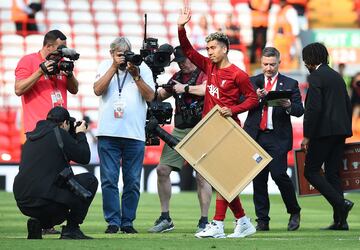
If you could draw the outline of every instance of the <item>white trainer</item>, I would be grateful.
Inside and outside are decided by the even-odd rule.
[[[221,221],[217,221],[213,220],[212,222],[207,224],[205,228],[201,231],[195,234],[195,237],[200,238],[225,238],[224,227],[224,223]]]
[[[255,233],[256,232],[256,228],[254,227],[250,221],[250,219],[244,216],[236,221],[236,225],[233,233],[227,236],[229,238],[243,238],[251,235]]]

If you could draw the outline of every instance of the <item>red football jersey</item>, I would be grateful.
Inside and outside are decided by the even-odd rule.
[[[233,64],[228,67],[219,69],[209,58],[203,56],[194,49],[187,38],[185,29],[180,28],[178,32],[180,43],[183,50],[187,57],[198,67],[207,74],[208,80],[207,79],[203,116],[204,116],[217,104],[221,107],[226,107],[230,108],[233,114],[232,118],[240,124],[237,114],[244,112],[258,105],[258,99],[248,76],[245,72]],[[244,95],[245,100],[241,102],[240,97]]]

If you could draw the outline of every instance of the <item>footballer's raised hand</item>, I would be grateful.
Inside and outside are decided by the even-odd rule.
[[[179,27],[184,27],[186,23],[188,23],[191,18],[191,10],[188,6],[184,6],[184,8],[182,9],[180,9],[180,13],[177,23]]]

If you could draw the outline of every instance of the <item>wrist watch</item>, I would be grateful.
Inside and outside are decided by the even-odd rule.
[[[133,76],[134,81],[137,81],[141,79],[141,76],[139,75],[134,77]]]
[[[189,85],[186,85],[184,88],[184,92],[187,93],[189,93]]]

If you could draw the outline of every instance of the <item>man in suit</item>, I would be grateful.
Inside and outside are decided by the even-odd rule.
[[[273,159],[255,178],[253,182],[254,195],[253,197],[257,219],[257,231],[268,231],[270,218],[269,213],[270,205],[267,185],[269,172],[279,189],[287,210],[290,215],[288,226],[288,231],[293,231],[298,229],[300,225],[300,207],[297,201],[293,184],[287,173],[287,152],[292,149],[293,136],[290,116],[300,117],[305,112],[301,101],[301,97],[297,81],[279,73],[278,70],[280,63],[280,53],[276,48],[270,47],[265,47],[262,53],[261,62],[263,73],[250,78],[258,96],[260,105],[256,108],[249,111],[244,127],[245,131],[265,149],[270,154]],[[275,106],[268,106],[265,98],[269,91],[280,91],[287,90],[293,91],[290,99],[279,99]]]
[[[349,211],[353,208],[354,203],[344,198],[339,175],[339,169],[342,165],[342,159],[344,151],[345,138],[352,136],[351,121],[351,107],[344,80],[338,73],[328,66],[328,53],[326,47],[319,43],[313,43],[305,46],[302,52],[303,60],[310,73],[309,80],[309,87],[305,102],[305,110],[303,128],[304,137],[301,146],[306,152],[304,176],[327,200],[331,205],[333,209],[333,223],[325,229],[332,230],[348,230],[347,218]],[[321,175],[320,170],[324,162],[325,174]]]

